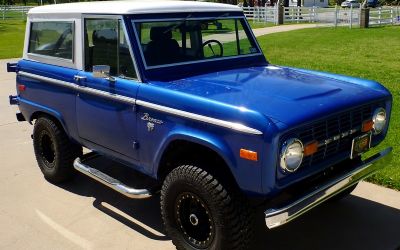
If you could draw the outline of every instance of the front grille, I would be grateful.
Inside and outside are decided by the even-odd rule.
[[[383,106],[383,103],[376,103],[367,105],[333,115],[324,119],[296,129],[288,133],[283,138],[282,143],[291,136],[300,139],[305,145],[310,142],[317,141],[319,142],[318,152],[310,156],[304,157],[303,161],[299,169],[308,167],[312,165],[316,165],[322,162],[338,155],[348,153],[349,157],[353,138],[361,134],[361,128],[364,121],[372,119],[373,112],[377,106]],[[341,138],[334,140],[329,143],[325,144],[325,140],[332,138],[343,133],[347,133],[353,129],[353,133]]]

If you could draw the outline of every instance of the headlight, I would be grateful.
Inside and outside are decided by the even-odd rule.
[[[373,115],[373,126],[374,134],[376,135],[381,133],[385,127],[387,120],[386,114],[386,110],[383,108],[380,108],[376,109]]]
[[[280,165],[283,170],[288,172],[292,172],[296,171],[301,164],[302,162],[303,157],[303,153],[304,151],[302,142],[299,139],[293,138],[284,142],[281,149],[280,161]]]

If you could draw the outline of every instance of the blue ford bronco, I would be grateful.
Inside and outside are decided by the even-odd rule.
[[[19,107],[18,120],[34,123],[32,139],[37,162],[45,178],[52,183],[66,181],[79,171],[130,198],[145,198],[160,193],[161,213],[166,232],[178,249],[247,249],[254,233],[253,222],[262,215],[268,228],[275,228],[288,222],[329,199],[343,197],[351,192],[360,181],[388,163],[392,149],[388,148],[368,158],[361,155],[379,144],[386,136],[391,111],[392,95],[378,82],[321,72],[271,65],[265,58],[240,8],[229,5],[202,2],[172,1],[119,1],[63,4],[33,8],[28,15],[25,43],[22,59],[14,64],[8,64],[8,72],[16,72],[17,95],[10,97],[10,103]],[[90,160],[99,156],[108,158],[150,180],[146,185],[138,187],[130,184],[100,168]],[[91,153],[83,154],[83,147],[89,149]]]

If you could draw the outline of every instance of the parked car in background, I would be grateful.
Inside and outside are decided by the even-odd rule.
[[[375,8],[380,6],[379,1],[377,0],[367,0],[367,3],[368,7]]]
[[[354,0],[348,0],[344,1],[341,5],[341,7],[346,8],[352,8],[350,7],[356,8],[360,8],[361,4],[358,1]]]
[[[116,191],[130,198],[160,197],[161,213],[166,232],[178,249],[249,249],[254,230],[255,220],[263,220],[268,228],[279,227],[329,199],[347,196],[361,180],[388,164],[392,151],[390,147],[368,157],[363,154],[383,142],[388,130],[393,97],[385,87],[374,81],[323,72],[274,65],[267,61],[241,9],[237,6],[203,2],[177,1],[104,1],[49,5],[30,9],[28,16],[23,58],[17,63],[8,64],[8,72],[16,72],[16,94],[9,97],[10,104],[19,106],[18,120],[33,123],[33,146],[38,165],[45,178],[52,183],[67,181],[78,171]],[[125,170],[140,172],[140,179],[148,182],[138,183],[129,175],[121,176],[107,172],[116,165],[103,169],[93,159],[98,157],[108,158],[120,163]],[[92,153],[83,154],[83,147],[88,148]]]

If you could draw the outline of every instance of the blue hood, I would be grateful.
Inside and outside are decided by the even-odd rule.
[[[289,126],[296,125],[305,121],[309,121],[333,112],[390,96],[389,92],[380,85],[371,81],[348,77],[327,74],[320,72],[316,72],[273,66],[237,69],[207,74],[174,81],[164,87],[174,90],[239,107],[243,107],[284,123]]]

